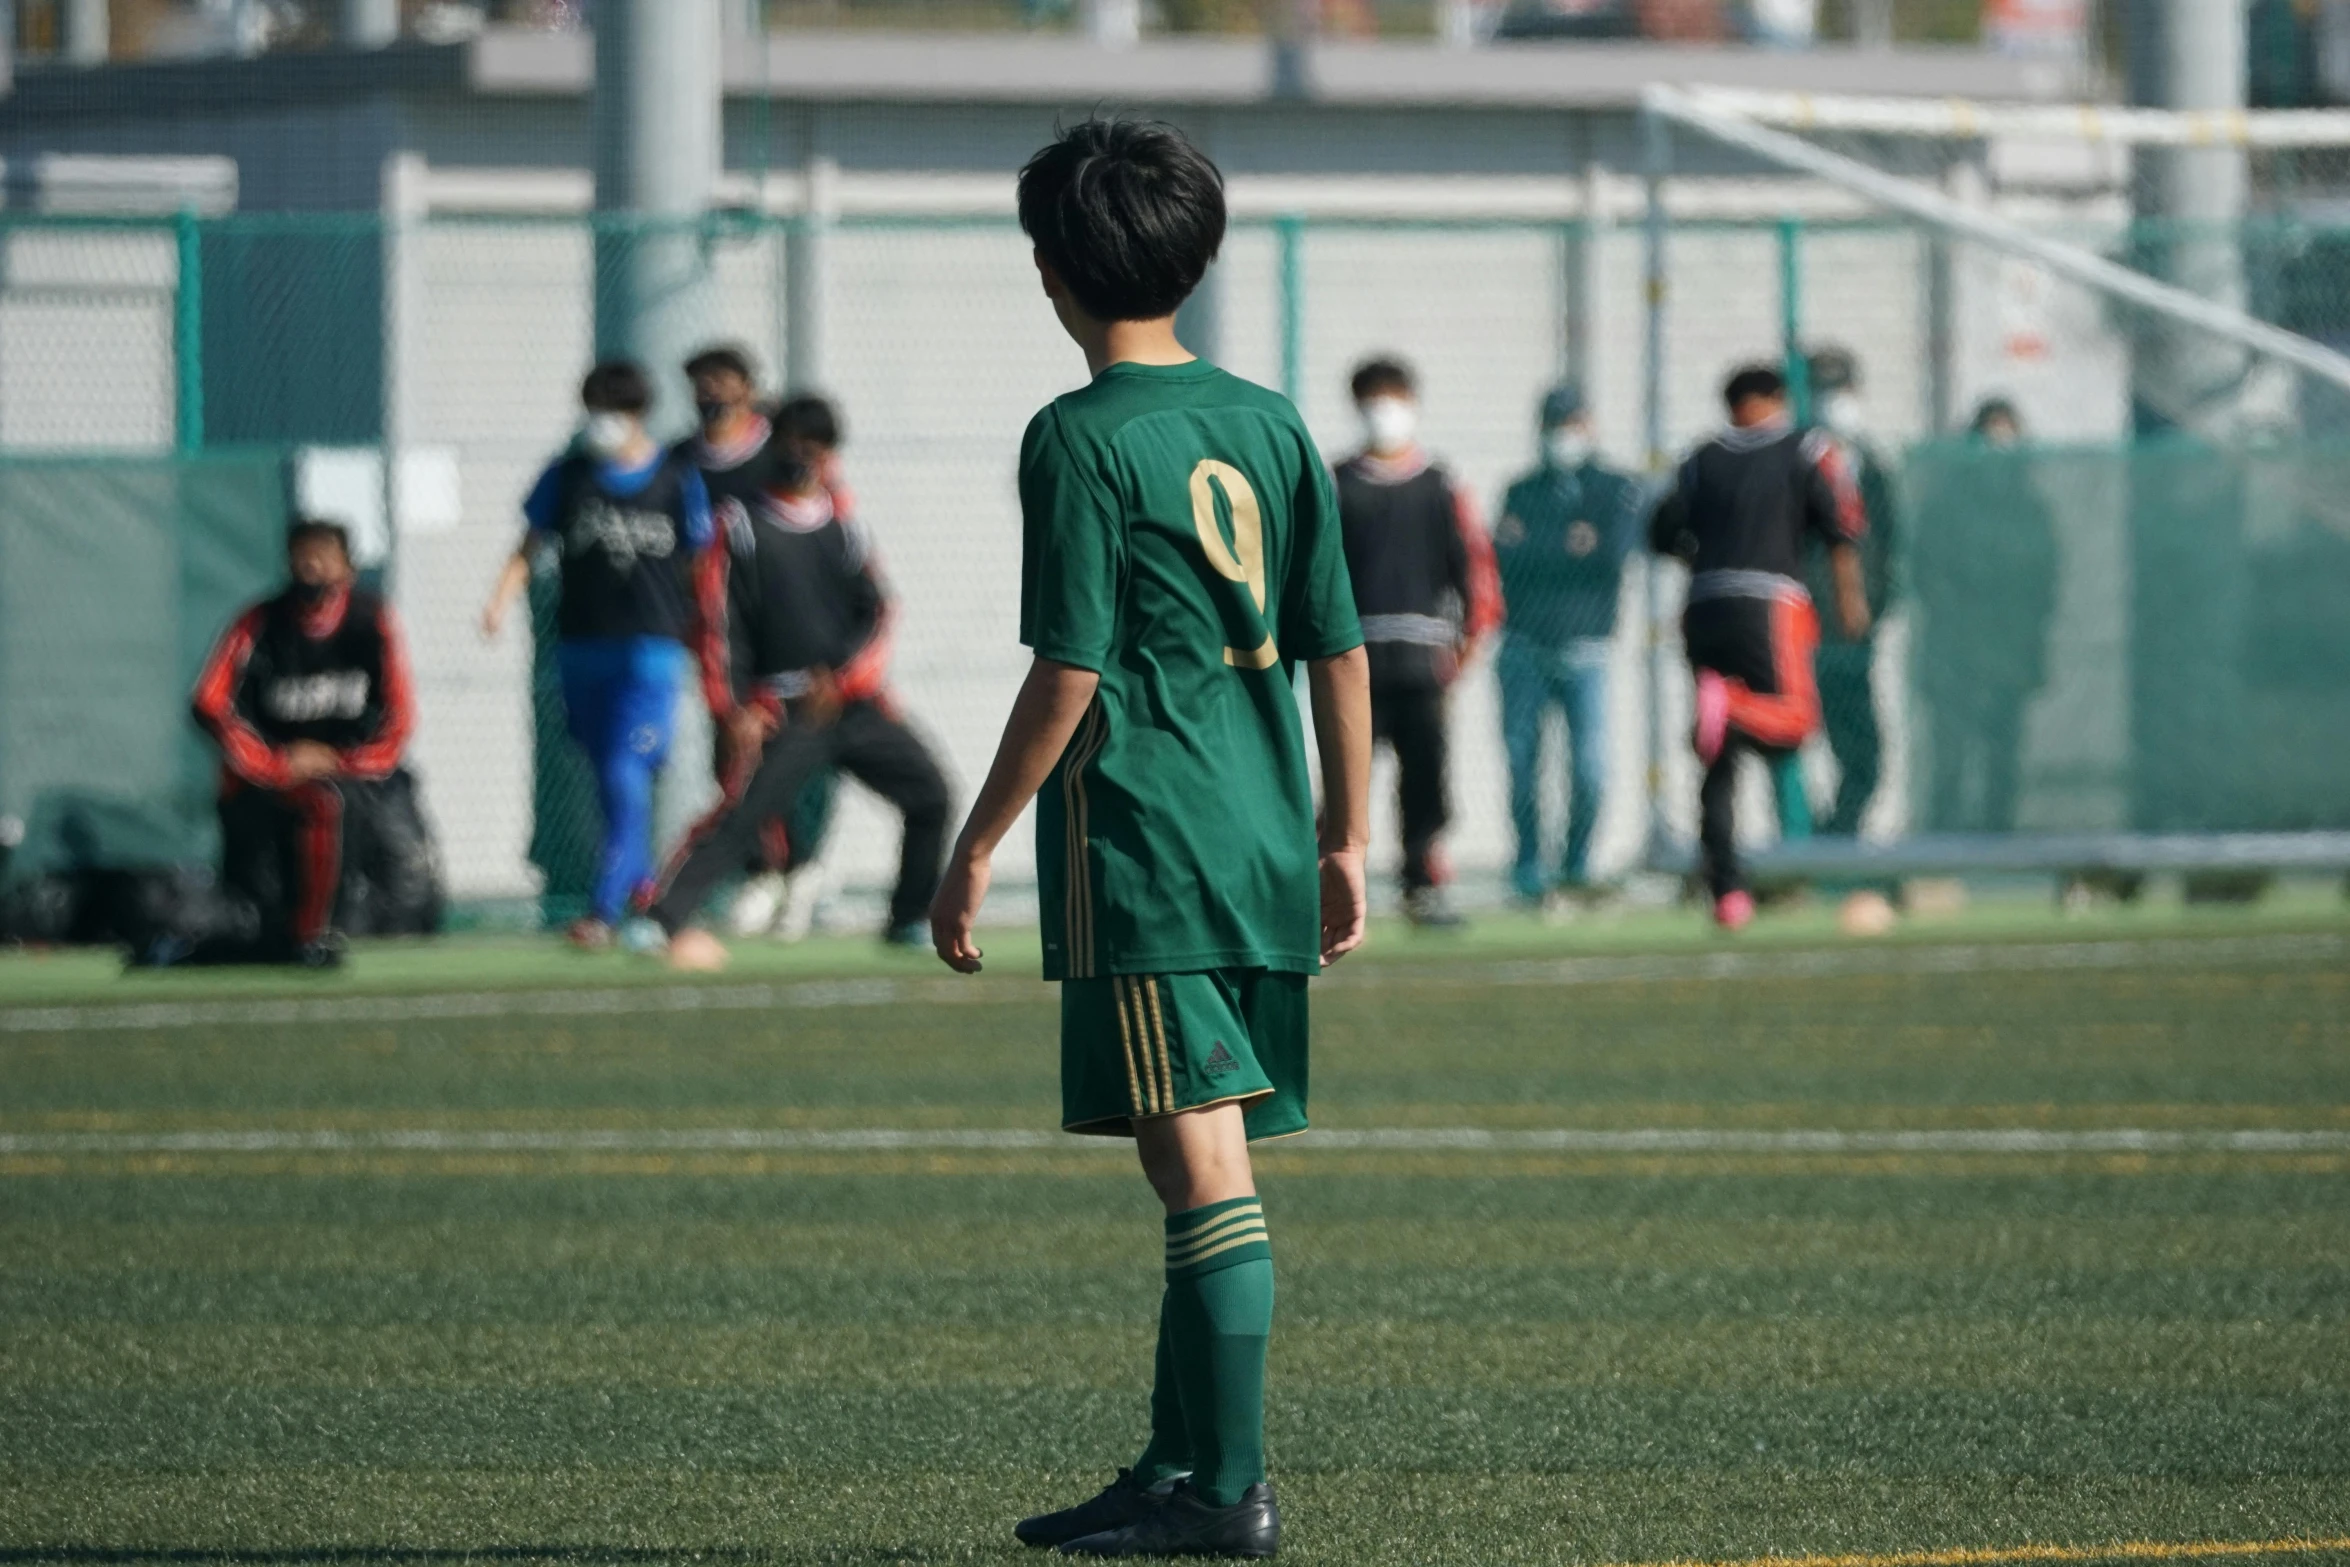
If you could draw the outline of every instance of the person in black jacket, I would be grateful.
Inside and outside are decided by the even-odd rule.
[[[730,500],[720,506],[722,540],[707,560],[718,581],[703,588],[701,599],[726,605],[728,625],[704,643],[703,684],[715,721],[731,733],[736,761],[720,804],[695,827],[653,890],[646,910],[668,936],[670,962],[681,969],[722,967],[726,951],[712,934],[692,923],[718,884],[743,865],[766,823],[790,810],[814,775],[837,766],[901,810],[905,820],[900,867],[883,936],[894,945],[928,946],[926,911],[940,877],[951,801],[944,775],[920,738],[901,720],[886,685],[890,646],[888,597],[862,527],[836,511],[818,447],[784,432],[775,486],[750,506]]]
[[[378,801],[395,781],[416,714],[404,639],[392,608],[356,585],[347,534],[335,523],[299,518],[287,530],[289,585],[238,616],[211,651],[192,694],[193,717],[221,747],[222,884],[239,917],[160,937],[134,962],[282,962],[314,968],[339,967],[345,949],[333,925],[343,884],[347,818],[376,810],[395,822],[410,819],[410,800]]]
[[[1365,429],[1365,449],[1336,466],[1335,481],[1347,563],[1368,652],[1374,740],[1390,746],[1397,758],[1405,915],[1420,925],[1458,925],[1441,889],[1449,878],[1437,842],[1449,818],[1446,692],[1480,640],[1500,624],[1501,605],[1492,551],[1469,494],[1417,444],[1418,398],[1411,371],[1398,361],[1377,357],[1357,367],[1350,386]]]
[[[1750,922],[1754,911],[1736,856],[1733,805],[1738,759],[1749,748],[1774,761],[1793,752],[1818,725],[1820,713],[1812,663],[1818,618],[1801,578],[1805,545],[1813,536],[1826,543],[1841,628],[1857,640],[1869,625],[1858,547],[1867,521],[1843,446],[1823,431],[1796,426],[1788,415],[1786,382],[1776,369],[1754,365],[1734,373],[1724,390],[1731,424],[1683,461],[1672,489],[1651,518],[1651,546],[1687,561],[1692,572],[1682,629],[1696,684],[1693,744],[1705,771],[1701,794],[1703,867],[1718,924],[1733,930]]]

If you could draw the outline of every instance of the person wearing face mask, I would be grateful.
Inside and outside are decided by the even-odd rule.
[[[1581,388],[1566,382],[1546,393],[1540,408],[1541,461],[1509,487],[1493,540],[1507,624],[1496,656],[1516,847],[1511,883],[1520,901],[1539,907],[1554,882],[1541,855],[1542,736],[1546,715],[1555,708],[1563,715],[1571,757],[1569,805],[1563,860],[1555,879],[1561,890],[1578,893],[1590,887],[1590,851],[1606,778],[1609,662],[1625,561],[1637,546],[1644,499],[1638,482],[1603,465],[1597,454]]]
[[[855,503],[838,471],[839,422],[828,400],[810,395],[796,396],[771,413],[759,407],[755,370],[747,349],[718,343],[697,352],[682,366],[692,388],[699,427],[676,451],[700,470],[716,516],[723,518],[730,502],[754,516],[765,494],[787,479],[784,435],[821,448],[821,475],[837,516],[853,520]],[[739,935],[774,934],[788,941],[806,934],[823,888],[824,868],[819,856],[837,789],[835,772],[825,767],[812,776],[786,816],[766,824],[743,870],[746,877],[730,911],[730,924]],[[728,577],[726,622],[731,679],[704,658],[704,693],[713,720],[714,774],[723,796],[731,797],[745,785],[765,743],[745,674],[753,659],[746,628],[759,623],[760,606],[749,601],[755,576],[737,571]]]
[[[346,818],[406,816],[411,805],[378,798],[392,790],[415,718],[413,690],[401,627],[388,604],[356,585],[347,535],[339,524],[304,517],[287,530],[289,585],[238,616],[211,651],[192,694],[192,716],[220,747],[224,910],[211,929],[169,932],[132,957],[134,964],[277,962],[324,970],[341,966],[345,946],[333,925],[344,880]]]
[[[1896,557],[1905,541],[1891,469],[1870,437],[1861,400],[1861,377],[1855,356],[1843,348],[1821,348],[1807,358],[1807,371],[1821,425],[1846,447],[1868,525],[1858,548],[1869,613],[1867,630],[1848,637],[1840,626],[1828,624],[1814,658],[1825,740],[1841,773],[1833,806],[1816,830],[1825,835],[1855,836],[1881,781],[1883,745],[1872,686],[1878,629],[1896,599]],[[1833,587],[1828,547],[1815,541],[1807,554],[1805,581],[1816,603],[1832,603]],[[1782,801],[1797,798],[1791,791],[1781,790]]]
[[[1482,638],[1499,627],[1503,611],[1492,550],[1469,495],[1416,441],[1419,405],[1411,371],[1394,359],[1374,358],[1357,367],[1350,384],[1364,432],[1365,449],[1336,466],[1335,476],[1345,555],[1367,649],[1374,739],[1391,747],[1397,759],[1405,915],[1418,925],[1442,927],[1461,923],[1444,898],[1445,868],[1438,839],[1449,818],[1445,692]]]
[[[674,731],[677,703],[693,658],[688,649],[723,626],[723,611],[710,598],[722,581],[705,567],[714,529],[707,490],[694,462],[653,442],[643,426],[652,388],[641,367],[614,360],[591,369],[582,386],[583,424],[574,446],[545,470],[524,502],[527,533],[502,572],[482,615],[483,634],[494,639],[539,561],[558,574],[557,649],[567,721],[593,772],[604,823],[587,913],[568,928],[567,938],[584,950],[609,946],[630,901],[651,879],[653,791]]]
[[[1935,831],[2006,832],[2015,828],[2022,727],[2027,706],[2046,681],[2048,632],[2054,617],[2060,561],[2055,517],[2035,484],[2018,411],[2006,398],[1991,398],[1979,406],[1963,446],[1930,448],[1921,489],[1915,571],[1921,623],[1917,669],[1932,750],[1926,823]]]

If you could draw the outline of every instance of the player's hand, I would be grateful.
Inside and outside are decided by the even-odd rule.
[[[505,619],[507,606],[502,596],[494,596],[484,604],[479,623],[481,634],[485,640],[494,641],[500,636]]]
[[[332,748],[316,741],[298,740],[287,747],[287,766],[296,781],[309,782],[335,776],[341,769],[340,755]]]
[[[838,680],[831,668],[819,666],[810,672],[810,684],[801,704],[810,726],[821,727],[830,723],[837,717],[843,704]]]
[[[1864,600],[1852,599],[1839,604],[1839,622],[1847,640],[1858,641],[1868,633],[1871,623],[1871,616]]]
[[[983,954],[973,939],[972,926],[987,892],[992,873],[991,856],[967,852],[959,847],[949,858],[943,879],[929,911],[934,948],[943,962],[960,973],[973,974],[981,971]]]
[[[1321,961],[1325,968],[1361,945],[1365,931],[1367,903],[1364,851],[1358,848],[1323,851],[1319,860],[1321,916]]]
[[[754,704],[744,704],[736,708],[724,721],[730,761],[738,763],[757,756],[774,731],[773,721],[766,711]]]

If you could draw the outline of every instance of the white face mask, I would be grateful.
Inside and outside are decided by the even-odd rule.
[[[1588,432],[1574,425],[1563,425],[1547,430],[1544,439],[1544,449],[1550,463],[1557,468],[1569,470],[1578,469],[1591,459],[1595,448]]]
[[[637,428],[636,421],[628,415],[614,412],[594,412],[584,422],[581,434],[582,445],[591,455],[607,459],[619,456],[633,445]]]
[[[1826,394],[1819,402],[1819,411],[1822,422],[1832,430],[1848,436],[1862,433],[1867,422],[1858,396],[1851,391],[1840,390]]]
[[[1411,445],[1417,428],[1418,410],[1411,401],[1393,397],[1377,397],[1361,405],[1360,412],[1368,445],[1375,453],[1392,454],[1403,451]]]

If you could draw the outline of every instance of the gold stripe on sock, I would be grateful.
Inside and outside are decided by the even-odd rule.
[[[1166,1244],[1167,1254],[1173,1259],[1210,1241],[1221,1238],[1235,1229],[1253,1224],[1262,1225],[1264,1221],[1261,1209],[1253,1208],[1220,1216],[1209,1224],[1180,1237],[1170,1238]]]
[[[1260,1225],[1253,1232],[1236,1235],[1211,1247],[1193,1254],[1176,1265],[1186,1267],[1194,1266],[1224,1252],[1243,1246],[1255,1243],[1269,1244],[1269,1233]]]
[[[1147,978],[1142,981],[1148,998],[1150,1013],[1157,1045],[1157,1065],[1162,1091],[1162,1102],[1170,1112],[1176,1108],[1176,1096],[1171,1072],[1165,1026],[1159,991],[1159,981],[1155,978]]]
[[[1117,1015],[1119,1036],[1129,1089],[1130,1104],[1133,1115],[1145,1114],[1141,1089],[1137,1071],[1131,1027],[1125,1005],[1125,980],[1123,976],[1112,976],[1114,1008]]]

